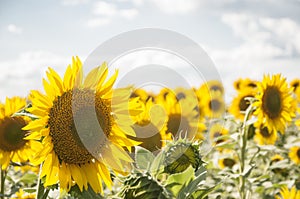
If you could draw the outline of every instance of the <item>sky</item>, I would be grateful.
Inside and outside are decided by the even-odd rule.
[[[232,98],[235,94],[232,84],[238,78],[249,78],[261,80],[264,74],[270,74],[281,73],[289,81],[300,77],[299,67],[300,63],[300,0],[212,0],[208,1],[196,0],[113,0],[109,1],[101,0],[45,0],[41,1],[29,0],[0,0],[0,101],[16,95],[25,97],[31,89],[42,89],[42,80],[48,67],[52,67],[62,76],[73,55],[77,55],[84,61],[92,51],[104,42],[115,36],[128,31],[144,28],[157,28],[170,30],[186,36],[200,45],[207,53],[214,63],[217,70],[225,87],[227,100]],[[157,62],[164,60],[172,60],[171,64],[175,64],[173,59],[162,53],[158,55],[151,54],[157,58]],[[131,60],[137,62],[142,61],[142,56],[131,56]]]

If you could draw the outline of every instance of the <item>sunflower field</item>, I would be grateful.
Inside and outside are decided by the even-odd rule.
[[[83,75],[83,67],[79,57],[73,57],[72,62],[67,68],[62,78],[51,68],[47,69],[46,78],[42,80],[44,91],[32,90],[26,98],[18,97],[6,98],[5,102],[0,104],[0,165],[1,169],[0,198],[38,199],[55,198],[78,198],[173,199],[232,198],[300,199],[300,78],[289,82],[280,74],[265,74],[260,80],[238,79],[233,83],[236,93],[232,101],[228,103],[224,100],[225,91],[221,81],[211,80],[193,88],[163,88],[157,93],[132,86],[121,88],[114,88],[114,84],[118,77],[118,70],[110,72],[106,62]]]

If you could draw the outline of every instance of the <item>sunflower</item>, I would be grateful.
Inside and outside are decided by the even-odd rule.
[[[234,158],[228,157],[220,159],[219,159],[218,163],[220,168],[222,169],[229,168],[231,169],[237,162]]]
[[[211,91],[210,93],[206,94],[204,94],[204,97],[200,99],[200,103],[199,106],[200,110],[202,110],[204,115],[209,118],[220,118],[225,112],[225,104],[224,99],[220,92]]]
[[[210,140],[213,141],[214,146],[215,145],[222,143],[227,140],[223,137],[229,134],[228,130],[227,129],[223,127],[224,126],[218,123],[215,123],[210,127],[209,132]]]
[[[10,198],[13,199],[34,199],[36,198],[36,194],[30,193],[26,193],[22,190],[24,189],[19,189],[19,191],[15,193],[15,197]]]
[[[135,97],[128,103],[130,92],[129,88],[111,90],[117,76],[117,70],[109,80],[105,82],[108,72],[108,68],[106,62],[91,71],[87,76],[83,83],[83,73],[82,64],[78,57],[72,59],[72,65],[69,65],[62,80],[59,76],[53,69],[49,68],[47,74],[49,82],[43,78],[43,83],[46,94],[43,94],[38,91],[31,91],[30,98],[32,102],[32,107],[27,110],[39,118],[31,122],[23,129],[32,131],[26,140],[42,140],[44,148],[40,152],[36,154],[34,164],[42,164],[40,177],[44,177],[44,187],[59,183],[60,189],[69,191],[72,185],[77,184],[80,190],[87,189],[89,184],[96,193],[103,193],[102,181],[110,188],[112,184],[110,176],[109,168],[118,173],[124,173],[127,167],[132,160],[123,148],[130,150],[132,146],[137,145],[138,142],[128,139],[126,135],[135,136],[134,132],[131,126],[131,120],[128,113],[134,113],[138,114]]]
[[[155,98],[153,94],[151,93],[149,93],[143,89],[139,88],[135,89],[134,89],[131,94],[130,97],[133,98],[139,97],[139,99],[143,102],[145,102],[151,99],[153,102]]]
[[[253,89],[245,89],[241,91],[240,91],[236,97],[233,100],[229,109],[229,112],[235,116],[237,118],[243,120],[245,115],[245,111],[246,111],[250,104],[250,101],[246,100],[245,98],[249,97],[252,98],[255,96],[255,90]]]
[[[297,93],[300,92],[300,79],[295,79],[290,82],[290,86],[292,87],[293,92]]]
[[[135,171],[130,174],[131,175],[126,176],[126,178],[122,179],[122,181],[124,185],[118,194],[121,198],[130,199],[164,199],[173,198],[173,196],[169,189],[168,189],[162,184],[154,178],[148,172],[144,173],[146,172]]]
[[[152,102],[150,99],[144,103],[144,105],[143,112],[137,115],[132,117],[134,122],[136,123],[132,126],[136,134],[136,137],[128,136],[132,139],[141,142],[140,146],[141,146],[153,152],[165,146],[166,142],[166,140],[172,140],[171,133],[166,134],[166,116],[164,111],[162,107],[160,107]]]
[[[297,102],[300,102],[300,79],[294,79],[294,80],[290,82],[290,85],[292,89],[296,96],[297,100]]]
[[[211,80],[209,81],[208,81],[201,85],[198,91],[198,92],[200,95],[204,93],[217,92],[218,92],[222,95],[224,95],[224,87],[222,83],[220,81],[216,80]]]
[[[197,96],[194,90],[193,89],[189,89],[181,87],[178,87],[174,89],[174,90],[176,97],[176,98],[178,101],[189,98],[190,100],[194,100],[197,101],[197,99],[198,101]]]
[[[290,159],[297,165],[300,165],[300,148],[299,146],[295,146],[291,148],[289,154]]]
[[[195,140],[203,139],[202,133],[205,129],[205,125],[201,122],[199,122],[198,112],[195,109],[197,102],[190,98],[182,99],[178,101],[174,98],[172,93],[168,93],[166,96],[164,101],[157,101],[158,104],[163,106],[167,116],[167,126],[166,133],[171,133],[175,139],[179,137],[179,135],[186,137],[190,139],[197,139]]]
[[[271,166],[276,163],[281,161],[285,159],[281,156],[282,155],[277,154],[271,157],[270,166]],[[274,168],[271,170],[275,173],[282,174],[282,175],[286,175],[288,173],[286,169],[284,168],[280,168],[276,167],[278,168]]]
[[[158,104],[164,104],[165,100],[166,101],[168,95],[168,98],[172,98],[172,100],[176,100],[176,96],[175,92],[172,89],[165,87],[163,88],[162,88],[158,94],[157,94],[155,98],[155,102]]]
[[[234,83],[234,87],[237,91],[241,91],[245,89],[256,89],[258,85],[258,81],[252,80],[248,78],[243,79],[241,78],[237,80]]]
[[[26,140],[22,139],[29,133],[25,130],[22,130],[23,127],[27,125],[30,120],[28,117],[18,116],[13,116],[13,114],[19,111],[25,107],[26,103],[26,99],[18,97],[11,98],[6,98],[5,104],[2,104],[0,108],[0,164],[2,170],[6,170],[10,163],[10,162],[23,163],[31,160],[33,154],[42,148],[42,146],[40,142],[30,140]]]
[[[188,141],[183,139],[179,139],[179,140],[173,143],[170,142],[167,146],[164,151],[165,157],[164,161],[165,165],[165,172],[170,174],[179,173],[185,171],[190,165],[196,170],[201,166],[203,162],[199,153],[199,143],[195,142],[196,143],[192,143]]]
[[[274,145],[277,139],[277,131],[276,131],[272,129],[270,130],[265,126],[263,124],[255,123],[255,130],[254,141],[260,145]]]
[[[284,186],[281,190],[280,192],[280,196],[276,195],[275,198],[278,199],[300,199],[300,190],[297,190],[296,187],[292,187],[290,191],[287,187],[288,186]]]
[[[294,100],[291,94],[291,90],[289,89],[285,79],[279,74],[271,76],[264,76],[262,83],[258,83],[258,94],[254,97],[258,100],[252,104],[256,109],[254,113],[258,118],[257,122],[263,124],[267,127],[269,131],[274,131],[279,130],[282,134],[285,131],[286,123],[291,121],[295,114],[293,106],[293,102]]]

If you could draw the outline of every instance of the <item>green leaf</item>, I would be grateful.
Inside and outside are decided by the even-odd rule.
[[[206,170],[204,166],[200,167],[196,173],[196,175],[195,179],[194,179],[185,186],[184,185],[178,194],[177,198],[179,199],[183,198],[187,198],[192,197],[193,199],[193,196],[191,195],[201,189],[199,189],[199,184],[206,179],[206,175],[207,171]],[[207,189],[203,190],[204,191]]]
[[[77,185],[76,185],[72,187],[70,191],[71,196],[72,196],[78,199],[103,199],[103,197],[99,194],[95,193],[91,187],[89,186],[88,185],[88,190],[83,190],[83,191],[82,193]]]
[[[34,188],[23,188],[23,191],[27,193],[33,193],[37,190]]]
[[[22,182],[26,184],[30,184],[34,183],[37,179],[37,175],[35,174],[29,173],[24,174],[20,179],[19,182]]]
[[[156,175],[162,172],[163,172],[164,168],[163,160],[165,159],[165,152],[164,154],[162,150],[160,153],[156,155],[150,167],[150,173],[153,173],[151,174]]]
[[[195,175],[193,167],[190,165],[184,172],[173,174],[168,177],[166,181],[166,187],[170,190],[172,191],[173,195],[177,195],[180,190],[187,184],[190,182],[191,182]]]
[[[136,161],[137,167],[144,170],[149,170],[152,162],[154,161],[155,157],[151,152],[144,148],[137,146],[136,147],[135,159]]]
[[[192,198],[198,199],[202,199],[204,198],[217,187],[215,186],[205,189],[199,189],[195,192],[192,194]]]

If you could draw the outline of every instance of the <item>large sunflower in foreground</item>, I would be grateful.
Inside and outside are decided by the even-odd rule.
[[[23,98],[15,97],[13,98],[6,98],[5,104],[0,104],[0,167],[3,171],[9,166],[10,162],[24,163],[31,159],[32,154],[41,149],[42,146],[39,142],[30,140],[25,140],[23,139],[28,132],[21,129],[27,125],[30,120],[28,117],[14,116],[12,115],[24,108],[26,104],[26,100]]]
[[[256,109],[254,113],[258,118],[257,122],[265,125],[269,130],[269,131],[276,130],[280,131],[283,134],[286,126],[286,123],[290,122],[295,115],[295,108],[293,104],[294,99],[291,94],[291,91],[288,86],[285,78],[278,74],[271,77],[269,75],[265,75],[262,82],[258,84],[258,94],[254,97],[258,100],[252,104]]]
[[[278,195],[274,197],[277,199],[300,199],[300,191],[299,189],[298,191],[296,187],[292,187],[290,191],[287,187],[288,186],[284,186],[281,190],[280,192],[280,196],[278,196]]]
[[[46,94],[42,94],[37,91],[32,91],[30,97],[33,106],[27,110],[40,118],[30,123],[23,129],[32,131],[27,140],[43,139],[44,148],[36,155],[35,164],[42,163],[41,177],[45,177],[44,187],[59,183],[61,189],[69,191],[72,185],[77,184],[80,190],[87,189],[89,184],[96,193],[103,193],[102,180],[109,188],[113,184],[110,175],[109,168],[116,172],[120,173],[125,172],[126,167],[132,160],[123,148],[127,147],[128,150],[138,143],[127,138],[127,134],[134,136],[134,132],[130,126],[131,120],[128,115],[129,111],[137,114],[140,112],[134,110],[135,104],[135,99],[130,103],[128,109],[128,99],[130,95],[130,89],[118,89],[113,91],[112,87],[116,79],[118,73],[116,72],[109,80],[105,82],[108,73],[108,69],[106,63],[92,70],[83,81],[83,75],[82,64],[78,57],[72,59],[72,66],[69,65],[64,76],[63,81],[53,69],[49,68],[47,75],[49,82],[43,78],[43,83]]]

